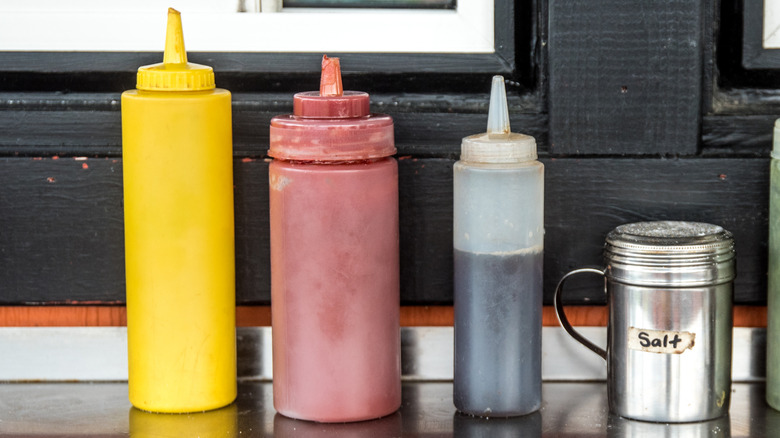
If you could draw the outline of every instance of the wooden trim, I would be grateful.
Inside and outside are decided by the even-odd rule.
[[[735,306],[733,314],[734,322],[734,327],[767,327],[767,306]]]
[[[565,312],[570,322],[575,326],[607,326],[608,314],[606,306],[565,306]],[[733,313],[733,321],[734,327],[767,327],[767,308],[764,306],[734,306]],[[543,326],[555,326],[559,325],[553,306],[545,306],[543,310]]]
[[[105,326],[125,326],[127,321],[125,307],[121,306],[0,306],[0,327],[49,327],[53,326],[62,327]]]
[[[236,325],[239,327],[264,326],[271,326],[271,306],[236,306]]]
[[[94,326],[126,326],[126,309],[122,306],[0,306],[0,327],[39,327],[44,326],[71,327]],[[449,326],[453,325],[454,315],[453,306],[401,306],[401,326]],[[607,308],[603,306],[566,306],[566,313],[573,326],[606,326],[608,318]],[[238,306],[236,310],[236,323],[238,327],[271,326],[271,306]],[[767,308],[763,306],[734,306],[734,327],[767,327]],[[543,326],[558,326],[558,322],[553,306],[544,306],[542,320]]]
[[[607,306],[565,306],[564,310],[569,321],[574,326],[606,326],[608,319]],[[553,306],[544,306],[542,316],[542,322],[543,326],[559,326],[559,322],[555,310]]]
[[[452,306],[401,306],[401,326],[452,326],[454,319],[454,311]]]

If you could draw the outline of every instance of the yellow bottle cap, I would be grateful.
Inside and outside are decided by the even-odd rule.
[[[215,83],[213,69],[208,66],[187,62],[187,56],[184,45],[182,25],[180,12],[169,7],[165,49],[163,62],[140,67],[137,74],[137,89],[142,90],[167,91],[194,91],[215,89]]]

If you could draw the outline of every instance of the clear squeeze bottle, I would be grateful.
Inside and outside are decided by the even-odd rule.
[[[768,259],[768,288],[767,292],[768,308],[767,349],[767,364],[766,399],[768,404],[776,410],[780,410],[780,118],[775,123],[773,149],[771,153],[770,169]]]
[[[270,203],[274,406],[278,412],[288,417],[325,422],[348,422],[380,417],[395,412],[400,407],[399,259],[397,163],[391,156],[395,153],[392,119],[386,115],[369,113],[369,97],[367,93],[342,90],[338,58],[323,57],[320,91],[299,93],[294,96],[294,114],[273,117],[271,122],[269,155],[274,158],[269,167]]]
[[[231,94],[226,90],[215,88],[212,68],[187,62],[179,12],[169,9],[164,63],[140,67],[137,76],[137,89],[122,94],[122,124],[129,378],[129,397],[132,404],[142,410],[160,412],[190,412],[214,409],[231,403],[236,396],[235,290],[231,104]]]
[[[511,132],[503,77],[495,76],[492,83],[487,132],[463,138],[460,161],[454,164],[454,302],[455,322],[454,404],[459,411],[473,415],[501,417],[526,414],[539,409],[541,401],[541,333],[543,229],[543,165],[537,161],[535,138]]]

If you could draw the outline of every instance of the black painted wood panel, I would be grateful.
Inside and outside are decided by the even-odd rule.
[[[399,161],[399,204],[400,226],[401,294],[403,304],[452,304],[452,202],[453,198],[452,177],[452,166],[456,160],[448,159],[424,159],[408,158]]]
[[[745,115],[723,116],[706,116],[703,121],[702,134],[702,154],[713,156],[719,155],[724,156],[739,154],[743,156],[750,155],[764,157],[768,157],[771,150],[774,124],[779,115]]]
[[[603,238],[614,225],[639,220],[670,219],[697,220],[720,224],[735,233],[738,253],[737,304],[765,302],[768,157],[774,120],[780,115],[780,93],[768,72],[727,69],[726,58],[740,64],[742,39],[728,24],[742,19],[723,16],[743,10],[735,1],[554,0],[525,2],[500,1],[497,25],[514,27],[514,36],[500,30],[496,55],[348,54],[344,61],[346,81],[372,93],[372,110],[393,115],[399,160],[400,190],[402,300],[406,304],[450,304],[452,299],[451,231],[452,166],[459,153],[461,137],[485,130],[490,73],[506,74],[513,130],[535,135],[546,170],[545,300],[549,305],[556,282],[566,270],[600,263]],[[160,61],[157,53],[87,54],[2,52],[0,58],[0,135],[0,304],[97,302],[112,303],[124,301],[122,214],[120,90],[131,87],[136,66]],[[237,299],[243,305],[269,302],[267,161],[269,118],[291,111],[292,90],[315,88],[319,54],[198,54],[191,60],[216,66],[219,83],[237,86],[233,101],[236,213]],[[570,281],[566,296],[572,304],[603,302],[597,278]]]
[[[616,225],[641,220],[694,220],[719,224],[735,233],[738,254],[737,303],[761,303],[765,300],[768,158],[742,158],[638,159],[628,158],[545,158],[546,173],[545,302],[550,303],[554,286],[563,273],[573,268],[600,264],[604,235]],[[121,158],[86,159],[17,157],[0,160],[0,304],[94,302],[111,303],[124,301]],[[447,304],[452,302],[452,158],[407,158],[399,160],[402,299],[404,304]],[[237,301],[245,305],[269,302],[267,163],[264,159],[238,158],[235,162]],[[572,281],[566,295],[572,303],[596,303],[604,301],[597,280]]]
[[[0,155],[77,156],[121,157],[121,132],[120,93],[69,94],[49,93],[0,93]],[[458,156],[462,137],[486,131],[489,83],[484,94],[394,95],[380,94],[372,95],[372,111],[387,113],[394,117],[396,142],[399,156],[452,157]],[[235,156],[257,158],[267,156],[270,119],[276,115],[290,113],[292,109],[292,93],[254,94],[233,95],[233,130],[234,150]],[[513,129],[536,137],[540,150],[544,151],[547,144],[547,115],[539,113],[539,104],[534,96],[509,95],[512,108],[511,121]]]
[[[0,163],[0,304],[19,303],[124,302],[124,278],[122,196],[122,181],[121,160],[114,158],[86,159],[62,158],[1,158]]]
[[[546,161],[545,256],[545,296],[548,303],[555,284],[563,272],[576,268],[601,265],[601,250],[606,234],[616,226],[625,223],[652,220],[680,220],[706,222],[720,225],[734,233],[737,253],[737,271],[735,303],[761,303],[765,301],[769,167],[769,159],[754,158],[628,159],[608,159],[557,159]],[[566,296],[574,303],[603,301],[597,277],[583,281],[573,280],[568,283]]]
[[[550,130],[552,152],[559,154],[693,154],[697,152],[703,75],[702,36],[706,2],[678,0],[671,1],[618,0],[550,0],[549,9]]]
[[[243,304],[270,303],[270,250],[268,164],[264,159],[244,158],[234,161],[234,195],[236,262],[236,276],[237,302]]]
[[[373,72],[384,73],[463,73],[506,74],[511,73],[514,67],[514,47],[498,47],[497,53],[485,54],[474,53],[464,54],[404,54],[328,53],[328,55],[342,58],[345,74]],[[121,74],[131,80],[139,66],[162,62],[162,45],[160,52],[0,52],[0,63],[3,71],[15,72],[97,74]],[[319,73],[322,53],[244,53],[190,52],[187,57],[192,62],[212,66],[217,74],[274,73]]]

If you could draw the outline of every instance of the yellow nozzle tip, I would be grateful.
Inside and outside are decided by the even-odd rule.
[[[166,39],[163,63],[154,64],[140,67],[138,71],[137,82],[137,89],[142,90],[171,91],[195,91],[215,89],[213,69],[211,67],[187,62],[187,56],[184,45],[181,15],[176,9],[168,8],[168,17]]]
[[[168,8],[168,19],[163,64],[182,64],[187,63],[187,56],[184,44],[181,16],[180,12],[172,8]]]

